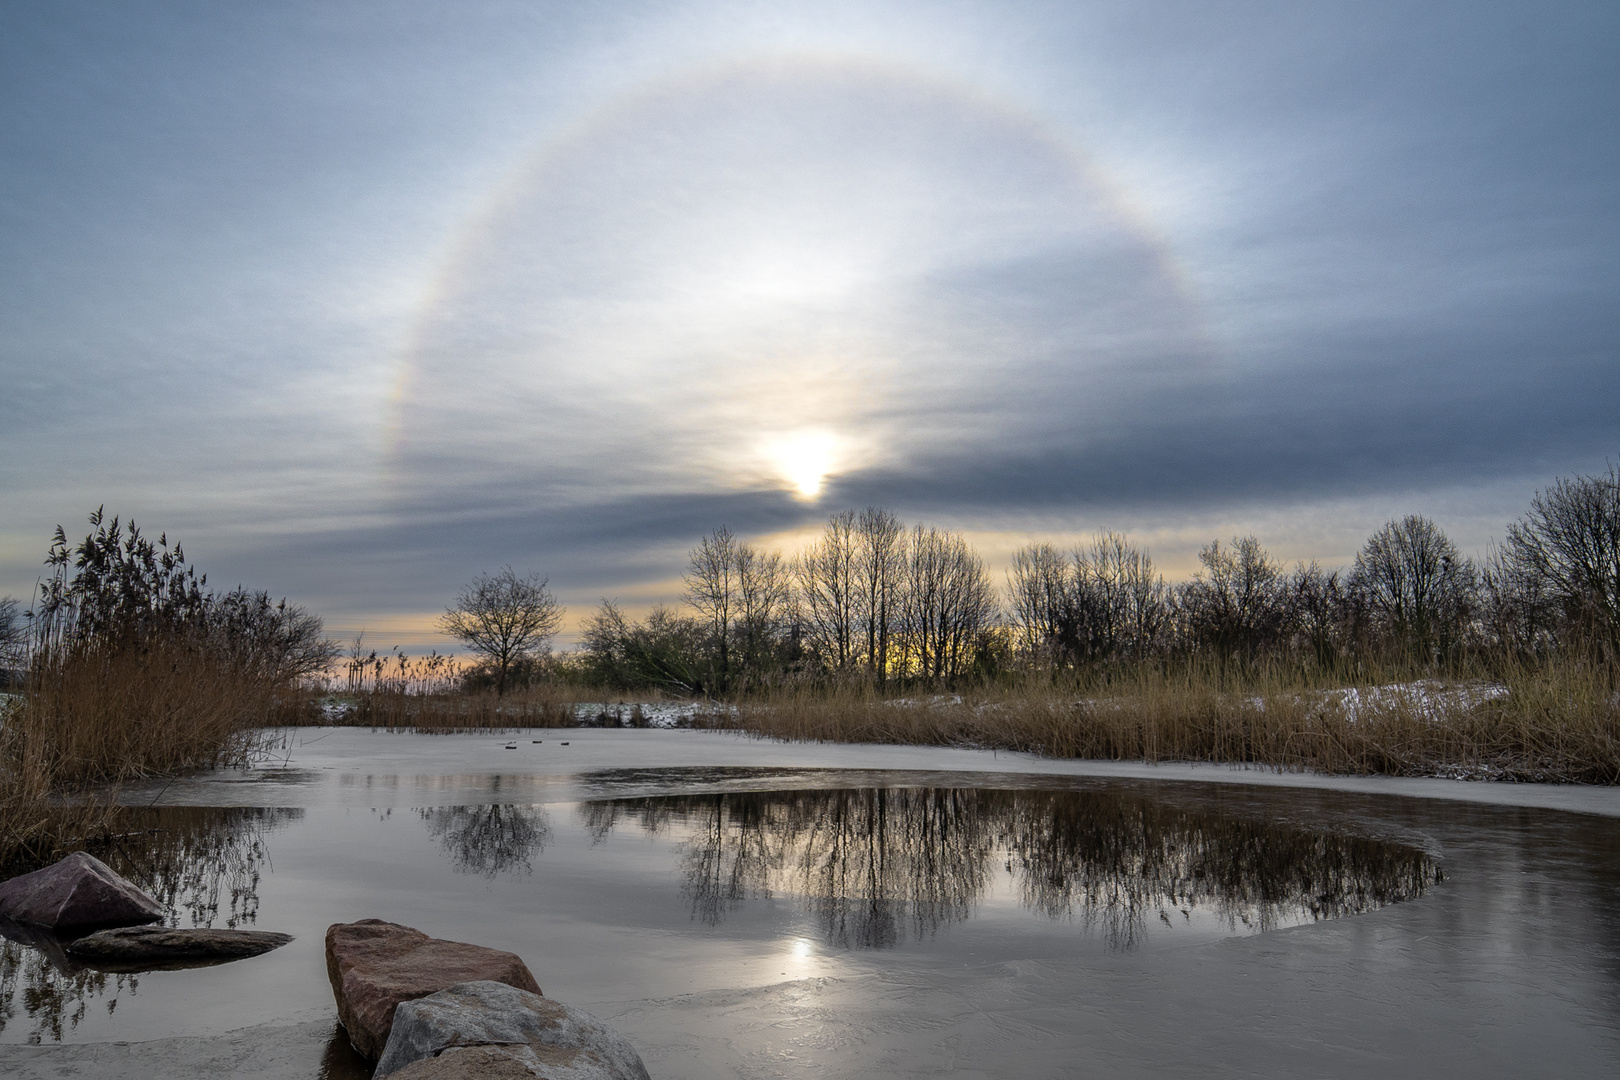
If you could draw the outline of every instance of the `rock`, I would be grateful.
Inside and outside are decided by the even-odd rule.
[[[291,935],[269,932],[222,929],[178,929],[148,926],[103,930],[75,940],[66,947],[66,952],[75,959],[106,970],[153,970],[157,968],[200,966],[254,956],[280,947],[293,940]]]
[[[347,924],[335,924],[328,929],[325,940],[328,974],[337,1003],[338,1017],[357,1052],[375,1061],[387,1043],[397,1004],[420,998],[458,983],[484,979],[540,994],[540,989],[525,963],[513,953],[433,938],[417,930],[373,918]]]
[[[88,853],[75,852],[49,867],[0,883],[0,916],[22,923],[32,923],[61,932],[143,924],[161,920],[165,913],[162,905]]]
[[[550,1080],[648,1080],[648,1074],[637,1052],[617,1031],[582,1010],[497,982],[472,980],[397,1006],[391,1033],[374,1075],[409,1080],[413,1077],[457,1076],[498,1077],[538,1076]]]
[[[555,1075],[544,1072],[544,1065],[529,1047],[480,1046],[448,1049],[436,1057],[422,1058],[389,1075],[392,1080],[534,1080]]]

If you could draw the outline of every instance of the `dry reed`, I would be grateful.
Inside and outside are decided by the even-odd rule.
[[[414,730],[441,733],[509,730],[517,728],[570,726],[573,721],[572,705],[553,683],[540,683],[501,696],[490,690],[466,692],[468,677],[479,670],[467,661],[434,653],[414,659],[396,650],[390,654],[353,655],[345,666],[342,698],[328,710],[328,718],[344,724],[391,731]]]
[[[409,693],[397,690],[375,691],[358,696],[341,706],[341,723],[391,731],[409,730],[438,733],[501,731],[522,728],[575,726],[572,702],[551,687],[540,687],[499,696],[491,692],[469,694],[453,693]]]
[[[122,781],[192,769],[245,763],[268,744],[270,728],[298,719],[309,704],[306,693],[284,682],[246,673],[228,657],[181,639],[155,637],[138,647],[64,647],[35,656],[22,694],[10,700],[0,721],[0,865],[39,863],[114,829],[121,812],[112,804]],[[115,793],[85,794],[90,785],[110,785]]]
[[[733,726],[762,735],[794,740],[999,748],[1062,758],[1236,763],[1338,774],[1374,774],[1610,784],[1620,782],[1620,707],[1612,668],[1566,661],[1511,666],[1492,682],[1427,680],[1348,687],[1312,686],[1285,675],[1257,676],[1237,690],[1220,673],[1192,666],[1169,672],[1146,668],[1083,694],[1030,683],[1011,691],[884,700],[867,688],[786,692],[741,704]]]

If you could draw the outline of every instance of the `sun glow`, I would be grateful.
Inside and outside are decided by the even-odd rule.
[[[838,440],[832,433],[823,431],[801,431],[770,441],[766,448],[766,454],[779,477],[791,487],[799,498],[808,501],[818,497],[828,475],[834,471],[837,462]]]

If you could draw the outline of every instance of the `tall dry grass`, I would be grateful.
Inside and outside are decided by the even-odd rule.
[[[343,667],[343,694],[328,711],[329,721],[390,731],[413,730],[443,733],[508,730],[513,728],[570,726],[573,721],[572,702],[555,683],[537,683],[500,696],[492,688],[467,692],[468,676],[478,673],[477,666],[465,660],[435,653],[414,658],[402,653],[358,655],[358,649]]]
[[[1083,690],[1062,690],[1033,681],[998,691],[886,700],[867,688],[786,691],[740,704],[733,725],[756,734],[793,740],[998,748],[1062,758],[1235,763],[1328,773],[1458,777],[1606,784],[1620,783],[1620,705],[1614,668],[1565,659],[1509,665],[1487,680],[1368,681],[1347,687],[1284,671],[1253,673],[1239,684],[1225,671],[1192,665],[1170,670],[1146,667]]]
[[[15,720],[28,754],[42,755],[56,783],[70,786],[109,783],[189,769],[244,764],[265,745],[264,730],[282,721],[301,703],[296,691],[285,683],[244,670],[229,657],[183,640],[154,638],[137,647],[64,649],[37,657]]]
[[[271,728],[298,719],[310,706],[310,696],[295,685],[247,670],[228,656],[182,638],[153,637],[137,646],[88,645],[44,650],[34,657],[21,694],[11,699],[0,722],[0,864],[39,863],[114,829],[121,812],[112,805],[119,782],[200,768],[245,764],[269,745]],[[99,798],[85,793],[92,785],[103,787]]]
[[[15,711],[9,706],[0,717],[0,879],[42,863],[115,828],[120,811],[105,800],[86,800],[66,806],[58,801],[48,760],[37,741],[26,739],[14,722]]]
[[[338,722],[382,730],[451,733],[510,730],[519,728],[575,726],[572,699],[554,687],[536,687],[499,696],[492,692],[467,694],[458,692],[418,693],[384,689],[352,697],[336,718]]]

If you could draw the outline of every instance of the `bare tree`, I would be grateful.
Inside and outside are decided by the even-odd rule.
[[[1486,635],[1493,644],[1510,653],[1525,654],[1538,652],[1555,644],[1559,636],[1569,625],[1567,612],[1546,576],[1539,571],[1532,560],[1521,557],[1510,548],[1492,545],[1480,571],[1480,615]]]
[[[735,627],[741,670],[744,678],[758,680],[767,676],[779,666],[791,620],[789,616],[792,597],[792,581],[790,572],[779,553],[762,551],[747,543],[736,546],[737,614]]]
[[[1477,572],[1472,561],[1461,556],[1452,541],[1428,518],[1413,514],[1399,521],[1391,521],[1368,539],[1353,566],[1351,584],[1384,640],[1418,657],[1431,658],[1459,646],[1476,602]]]
[[[547,587],[547,581],[535,574],[520,577],[508,566],[495,575],[481,575],[461,591],[455,603],[440,619],[441,630],[465,643],[494,668],[497,695],[503,695],[514,670],[547,651],[565,612]]]
[[[1012,613],[1019,629],[1022,649],[1038,663],[1062,664],[1073,661],[1078,655],[1075,577],[1070,559],[1049,543],[1030,544],[1016,552],[1007,576]]]
[[[996,594],[983,562],[960,535],[917,524],[908,540],[904,600],[904,640],[911,668],[922,678],[937,680],[953,678],[965,672],[981,634],[990,628],[997,614]]]
[[[1314,561],[1307,565],[1299,563],[1287,582],[1289,621],[1303,648],[1311,653],[1319,665],[1326,667],[1332,664],[1345,646],[1348,621],[1348,595],[1341,583],[1341,574],[1336,571],[1325,571]]]
[[[1095,535],[1090,545],[1064,555],[1048,543],[1029,546],[1017,553],[1008,580],[1015,615],[1024,633],[1027,647],[1036,647],[1047,661],[1061,666],[1115,658],[1148,656],[1158,645],[1169,615],[1168,590],[1147,552],[1134,546],[1127,537],[1108,530]]]
[[[1282,565],[1271,558],[1255,537],[1235,538],[1230,546],[1223,549],[1217,539],[1201,550],[1199,556],[1203,569],[1181,588],[1181,602],[1190,636],[1197,645],[1215,650],[1223,660],[1238,655],[1251,662],[1260,652],[1280,642],[1288,628],[1287,582]]]
[[[1170,614],[1170,592],[1145,549],[1134,546],[1126,536],[1107,530],[1098,533],[1089,549],[1075,553],[1079,605],[1089,655],[1096,659],[1145,658],[1157,648]]]
[[[737,559],[738,542],[728,528],[723,526],[706,537],[689,554],[688,570],[683,577],[684,589],[682,600],[696,610],[707,625],[711,639],[712,663],[707,685],[722,692],[730,687],[733,663],[732,654],[734,624],[738,604]]]
[[[1533,590],[1546,592],[1561,608],[1563,617],[1615,648],[1620,648],[1620,471],[1611,463],[1607,474],[1558,479],[1553,486],[1536,494],[1525,517],[1509,527],[1504,553],[1515,575]]]
[[[880,685],[887,681],[891,660],[891,646],[895,628],[901,617],[900,599],[906,570],[906,534],[904,526],[894,514],[881,508],[869,507],[858,516],[855,527],[855,555],[861,618],[864,625],[863,655],[865,663],[874,680]]]
[[[846,511],[830,518],[821,538],[811,544],[795,564],[794,572],[800,592],[805,629],[811,649],[827,670],[842,675],[852,670],[861,658],[861,631],[863,599],[856,518],[854,511]]]

